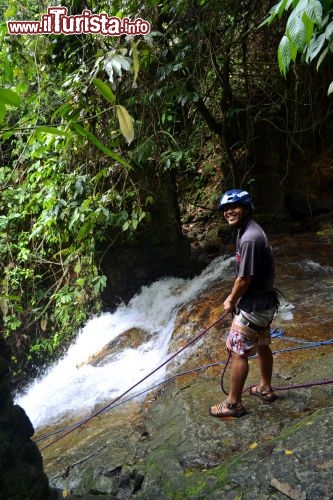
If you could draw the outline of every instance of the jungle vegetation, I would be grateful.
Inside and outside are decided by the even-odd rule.
[[[265,192],[278,153],[279,182],[283,189],[291,182],[295,158],[303,159],[329,146],[326,130],[332,117],[332,90],[333,12],[330,0],[282,0],[278,3],[266,0],[188,0],[139,2],[135,0],[64,0],[61,5],[67,7],[69,15],[80,15],[84,9],[114,17],[149,20],[151,32],[144,36],[107,36],[91,34],[10,35],[6,23],[11,20],[37,20],[56,3],[6,0],[0,0],[1,24],[0,113],[1,153],[0,176],[1,193],[0,200],[1,306],[3,321],[3,334],[12,348],[14,376],[18,387],[41,366],[60,355],[86,320],[101,309],[101,294],[107,283],[95,247],[114,246],[120,241],[135,245],[137,234],[149,227],[153,210],[165,189],[173,185],[180,195],[170,213],[177,219],[179,199],[187,196],[199,202],[203,187],[212,175],[219,177],[220,182],[204,202],[213,206],[221,188],[239,185]],[[271,134],[270,155],[258,171],[258,158],[268,156],[262,152],[264,130]]]

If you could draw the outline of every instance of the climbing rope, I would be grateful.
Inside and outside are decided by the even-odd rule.
[[[223,364],[224,366],[221,376],[221,388],[224,393],[228,394],[224,388],[223,381],[226,370],[230,360],[230,352],[227,361],[218,362],[209,364],[176,374],[166,379],[151,387],[124,400],[121,399],[164,366],[186,349],[195,343],[211,329],[223,320],[229,312],[227,311],[214,322],[196,336],[182,347],[170,356],[160,365],[140,380],[99,410],[85,418],[73,424],[53,432],[40,437],[35,442],[39,442],[62,432],[65,432],[40,449],[42,451],[59,441],[72,432],[90,421],[94,418],[129,401],[155,389],[160,386],[165,384],[178,377],[182,376]],[[273,355],[284,352],[327,345],[333,345],[333,339],[322,341],[313,342],[309,341],[296,339],[284,336],[284,331],[277,328],[271,331],[272,337],[278,337],[282,339],[297,342],[302,342],[304,345],[296,347],[287,348],[279,350],[273,352]],[[320,385],[333,384],[333,380],[321,380],[311,382],[279,387],[272,387],[276,391],[289,390],[295,388],[305,388]],[[243,392],[250,390],[248,386]],[[258,357],[255,355],[250,358]]]

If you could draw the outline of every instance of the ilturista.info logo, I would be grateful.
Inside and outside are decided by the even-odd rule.
[[[58,6],[60,7],[52,7],[48,8],[47,13],[41,16],[41,21],[8,21],[7,26],[9,34],[16,35],[31,35],[54,34],[76,35],[77,34],[100,34],[105,36],[138,35],[147,35],[150,31],[150,24],[148,21],[138,18],[131,20],[127,17],[121,18],[114,16],[110,17],[104,12],[100,14],[94,14],[88,9],[83,10],[82,15],[69,15],[66,7]]]

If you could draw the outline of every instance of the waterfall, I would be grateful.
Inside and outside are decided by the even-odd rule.
[[[16,403],[24,408],[35,428],[61,419],[64,415],[87,412],[99,403],[108,402],[122,393],[144,377],[167,359],[167,352],[178,308],[192,300],[206,289],[209,285],[218,280],[223,284],[223,280],[232,276],[234,271],[233,258],[218,257],[211,262],[200,275],[188,280],[177,278],[165,278],[145,287],[126,305],[122,304],[114,313],[105,313],[91,319],[78,334],[75,341],[64,356],[48,370],[46,374],[34,381],[23,394],[17,396]],[[108,343],[133,327],[142,329],[150,333],[149,339],[137,348],[127,348],[114,355],[110,362],[98,367],[85,363],[89,357],[104,347]],[[165,378],[165,368],[162,368],[137,388],[140,392]]]

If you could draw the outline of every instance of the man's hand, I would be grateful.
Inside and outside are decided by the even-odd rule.
[[[229,295],[226,299],[223,304],[224,306],[224,310],[229,312],[233,312],[235,311],[235,307],[236,305],[233,299]]]

